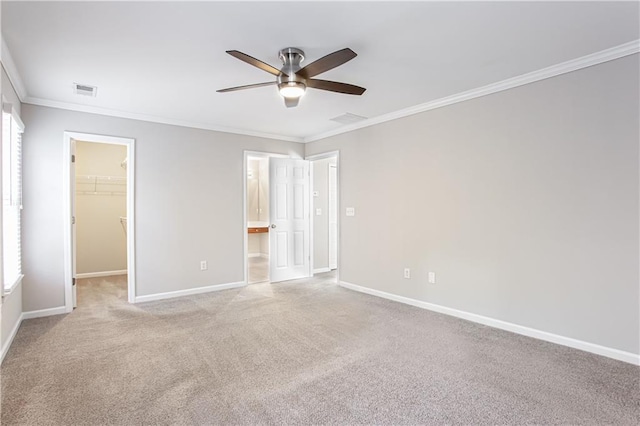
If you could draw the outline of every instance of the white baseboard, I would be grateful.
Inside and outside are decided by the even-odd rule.
[[[322,268],[314,269],[313,272],[314,275],[320,273],[330,272],[332,270],[328,267],[326,267]]]
[[[23,312],[23,319],[30,319],[43,317],[57,315],[64,314],[68,313],[65,306],[60,306],[62,307],[51,308],[27,312]]]
[[[100,272],[84,273],[80,273],[76,274],[76,278],[78,279],[89,278],[102,277],[120,275],[125,275],[129,272],[126,270],[116,270],[112,271],[104,271]]]
[[[137,296],[134,303],[148,302],[191,295],[212,292],[241,287],[246,285],[245,281],[240,282],[228,283],[182,290],[175,291],[141,296]]]
[[[522,335],[577,349],[622,361],[636,365],[640,365],[640,355],[583,341],[523,326],[496,319],[414,299],[377,290],[346,282],[340,280],[340,286],[352,290],[387,299],[459,318]]]
[[[15,337],[24,318],[24,312],[19,317],[15,325],[11,331],[9,337],[1,349],[0,360],[0,364],[2,363],[5,357],[8,352]]]
[[[269,258],[269,254],[261,253],[249,253],[248,256],[250,258],[263,258],[267,259]]]

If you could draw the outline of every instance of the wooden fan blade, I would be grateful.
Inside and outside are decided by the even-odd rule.
[[[358,55],[349,48],[346,48],[327,55],[321,58],[299,70],[296,74],[306,79],[310,78],[325,72],[343,64],[356,57]]]
[[[276,76],[281,75],[279,74],[287,75],[274,67],[266,63],[259,60],[239,51],[235,50],[230,50],[225,52],[238,59],[256,67],[260,69]]]
[[[286,98],[285,96],[284,101],[285,99],[285,104],[287,108],[295,107],[298,105],[299,101],[300,98]]]
[[[267,86],[274,85],[276,84],[275,80],[274,82],[269,82],[252,84],[248,85],[234,87],[217,90],[218,93],[222,93],[235,91],[254,88],[262,87]]]
[[[315,79],[311,79],[306,82],[307,87],[341,93],[345,94],[356,95],[361,95],[367,90],[361,87],[349,84],[331,81]]]

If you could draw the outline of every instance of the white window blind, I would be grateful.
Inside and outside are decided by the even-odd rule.
[[[24,126],[10,104],[4,104],[2,114],[2,182],[3,204],[2,227],[3,267],[3,274],[4,292],[10,291],[19,283],[22,278],[21,253],[21,226],[22,192],[21,170],[22,166],[22,134],[24,130]]]

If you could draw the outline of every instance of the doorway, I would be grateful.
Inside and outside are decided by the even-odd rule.
[[[310,157],[312,174],[312,223],[313,245],[313,274],[323,278],[338,282],[338,245],[339,234],[338,225],[339,217],[338,152],[331,152]]]
[[[247,257],[248,273],[247,283],[252,284],[269,281],[269,228],[270,224],[269,217],[269,157],[251,155],[246,157],[246,206],[247,228],[247,244],[248,250]]]
[[[65,225],[65,308],[69,313],[85,300],[91,300],[94,304],[114,298],[135,302],[134,224],[134,139],[65,132],[64,137],[65,165],[64,209]]]
[[[244,242],[245,280],[247,284],[278,282],[311,277],[311,272],[310,187],[310,166],[309,161],[280,154],[245,151],[244,164]]]

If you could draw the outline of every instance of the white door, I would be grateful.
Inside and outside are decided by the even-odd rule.
[[[337,233],[338,229],[337,225],[338,211],[337,204],[338,200],[337,179],[337,164],[329,164],[329,174],[328,207],[329,229],[329,268],[332,270],[337,269],[337,255],[338,247],[337,240],[338,242]]]
[[[270,250],[270,281],[275,282],[306,277],[310,276],[310,201],[309,162],[305,160],[271,157],[269,161],[270,176],[269,185],[270,210],[271,226],[269,230]]]
[[[71,169],[70,173],[71,181],[70,195],[71,203],[71,212],[72,216],[71,220],[72,246],[72,304],[73,308],[77,307],[76,276],[76,257],[77,253],[76,246],[76,141],[72,138],[70,142],[71,160]]]

